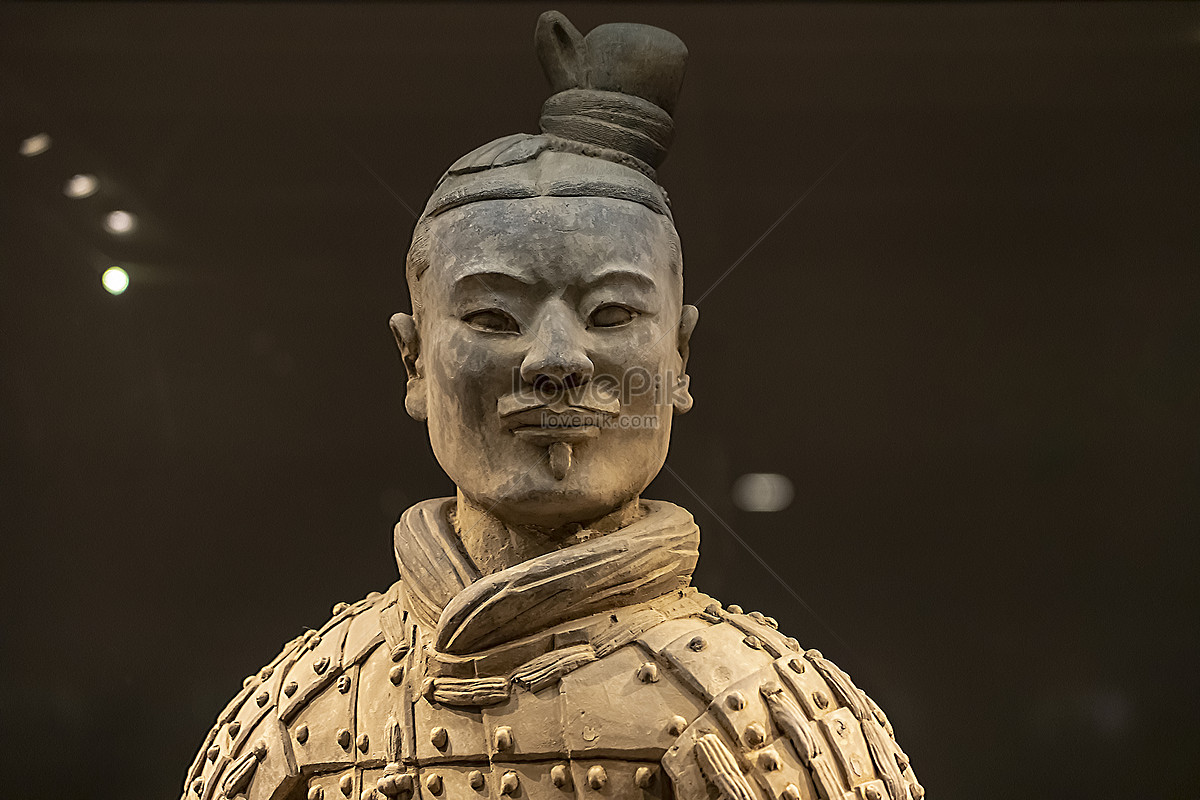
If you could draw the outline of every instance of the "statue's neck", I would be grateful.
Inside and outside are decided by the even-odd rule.
[[[457,491],[457,503],[452,515],[452,523],[465,551],[482,575],[492,574],[553,551],[620,529],[644,515],[644,511],[637,497],[599,519],[568,524],[559,528],[551,529],[535,526],[507,524]]]

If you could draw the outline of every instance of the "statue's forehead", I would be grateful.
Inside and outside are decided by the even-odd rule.
[[[616,263],[652,268],[655,263],[669,261],[669,240],[662,217],[638,204],[617,199],[586,197],[578,198],[535,198],[516,200],[495,200],[471,204],[442,214],[433,221],[430,267],[452,279],[489,265],[502,264],[510,268],[561,267],[598,268]]]

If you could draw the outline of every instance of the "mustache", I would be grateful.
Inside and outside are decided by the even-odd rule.
[[[545,409],[558,414],[579,411],[617,416],[621,407],[620,399],[616,392],[598,383],[590,381],[580,386],[555,388],[551,390],[524,387],[499,399],[497,410],[501,418],[532,410]]]

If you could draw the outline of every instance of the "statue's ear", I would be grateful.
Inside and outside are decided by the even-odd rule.
[[[546,11],[539,16],[535,31],[535,46],[538,57],[554,93],[576,88],[585,88],[587,84],[587,60],[585,39],[564,15],[556,11]]]
[[[419,421],[425,421],[427,417],[427,391],[421,371],[420,354],[420,341],[418,327],[413,316],[398,312],[390,318],[390,326],[400,352],[407,376],[405,407],[410,416]]]
[[[682,414],[692,409],[693,399],[690,393],[690,378],[686,372],[690,349],[690,339],[698,321],[699,313],[698,308],[692,305],[683,305],[681,312],[677,335],[677,345],[680,356],[680,373],[673,388],[672,399],[676,414]]]

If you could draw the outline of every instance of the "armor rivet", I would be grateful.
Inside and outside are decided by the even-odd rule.
[[[818,690],[819,691],[814,691],[812,697],[815,704],[818,708],[823,710],[829,707],[830,702],[828,697],[822,692]]]
[[[304,632],[303,638],[305,642],[309,641],[313,637],[317,635],[317,631],[313,629],[309,629]]]
[[[657,682],[659,678],[657,664],[650,662],[646,662],[641,665],[637,672],[637,676],[640,681],[644,683],[650,683]]]
[[[260,670],[259,675],[260,680],[265,681],[270,678],[274,671],[274,668],[270,666],[266,666]]]
[[[744,738],[751,747],[758,747],[765,741],[766,735],[764,728],[761,724],[755,722],[747,726],[744,732]]]
[[[894,756],[900,771],[903,772],[908,768],[909,764],[908,759],[904,756],[898,753]]]
[[[324,800],[324,791],[322,787],[318,786],[315,786],[310,788],[307,796],[309,800]]]
[[[797,673],[802,673],[805,671],[805,667],[801,659],[793,657],[788,662],[790,668]]]
[[[236,721],[231,722],[228,729],[229,736],[232,738],[236,738],[240,732],[241,726],[240,721]]]
[[[495,729],[494,736],[494,743],[496,751],[506,751],[511,749],[513,745],[513,732],[510,726],[500,726]]]
[[[338,730],[336,737],[337,742],[343,749],[348,750],[351,742],[351,734],[347,729],[343,728]]]
[[[799,642],[795,638],[791,637],[786,637],[785,642],[788,648],[795,652],[800,652],[801,648]]]
[[[668,732],[672,735],[677,736],[683,733],[686,729],[688,725],[687,721],[683,716],[675,715],[669,720],[667,728]]]
[[[431,729],[430,736],[430,740],[435,748],[442,749],[446,747],[448,742],[448,733],[447,729],[441,726],[437,726]]]
[[[339,781],[339,788],[342,793],[347,796],[351,794],[353,787],[353,775],[349,773],[344,775],[343,775]]]
[[[265,706],[269,699],[269,694],[266,690],[258,694],[255,698],[255,701],[258,706],[261,707]]]
[[[390,652],[390,657],[393,662],[400,661],[407,653],[409,649],[407,643],[401,643],[394,646]]]
[[[403,666],[398,665],[392,667],[389,671],[389,679],[393,685],[398,686],[403,681],[404,671]]]
[[[484,787],[485,781],[483,773],[479,770],[472,770],[468,776],[468,782],[472,789],[480,790]]]
[[[382,596],[380,592],[376,591],[372,591],[367,594],[366,599],[369,600],[373,600],[378,598]]]
[[[761,612],[757,611],[752,611],[747,615],[753,620],[761,624],[765,624],[765,617]]]
[[[344,694],[348,692],[351,687],[351,678],[347,675],[343,675],[338,678],[337,685],[338,691]]]
[[[441,776],[435,773],[431,773],[426,777],[425,784],[429,792],[435,795],[441,794],[443,785]]]
[[[822,654],[819,650],[811,649],[806,652],[806,656],[812,659],[819,659],[824,658]]]
[[[767,615],[764,619],[765,624],[770,627],[777,630],[779,626],[778,621],[774,618]]]
[[[203,791],[204,783],[201,778],[197,778],[192,782],[191,787],[192,791],[198,795]]]
[[[722,609],[719,603],[712,603],[706,607],[705,612],[711,615],[715,616],[719,616]]]
[[[340,602],[335,604],[332,608],[332,614],[336,616],[342,613],[350,607],[348,603]]]
[[[295,737],[298,743],[302,745],[307,742],[309,735],[308,725],[302,724],[295,730]]]
[[[256,675],[252,675],[246,677],[243,681],[243,688],[249,688],[257,679]]]
[[[561,789],[569,789],[571,785],[571,774],[565,764],[556,764],[551,771],[551,776],[554,786]]]
[[[789,783],[783,790],[781,794],[781,800],[800,800],[801,796],[798,787],[793,783]]]
[[[740,605],[732,604],[726,607],[730,614],[740,615],[744,613],[742,608]]]
[[[324,673],[329,666],[330,660],[326,655],[313,662],[313,669],[315,673],[319,675]]]
[[[655,776],[654,772],[650,767],[643,766],[636,769],[634,777],[635,783],[639,788],[648,789],[653,783]]]
[[[594,790],[601,790],[607,783],[607,773],[603,766],[599,765],[594,765],[588,769],[587,778],[589,786]]]
[[[284,685],[283,690],[285,696],[290,697],[294,695],[298,688],[298,684],[294,681],[289,681]]]
[[[920,800],[924,797],[925,793],[924,787],[917,783],[910,784],[910,792],[915,800]]]
[[[400,793],[411,793],[413,790],[413,776],[408,773],[404,773],[397,776],[396,783]]]
[[[695,636],[688,644],[688,648],[696,652],[702,651],[706,647],[706,642],[704,638],[700,636]]]
[[[375,789],[367,787],[360,794],[360,800],[375,800],[376,794]]]
[[[377,780],[376,789],[387,797],[391,797],[400,793],[398,788],[395,775],[386,775]]]
[[[254,745],[252,749],[252,752],[256,759],[261,761],[266,756],[267,750],[267,746],[264,740],[259,739]]]
[[[761,641],[755,636],[751,635],[744,638],[744,644],[752,649],[758,650],[762,648]]]
[[[780,757],[776,751],[772,749],[766,749],[759,754],[759,764],[763,770],[769,772],[779,770],[782,766]]]
[[[315,634],[308,639],[308,647],[315,650],[316,647],[320,644],[321,640],[321,636],[319,634]]]
[[[207,754],[207,758],[211,761],[215,761],[220,752],[220,745],[213,745],[208,749]]]
[[[516,772],[509,771],[504,773],[501,779],[500,788],[501,793],[505,795],[511,795],[516,791],[519,785],[519,778]]]
[[[369,749],[369,737],[367,733],[361,733],[357,739],[357,747],[361,752],[366,753]]]
[[[740,692],[735,691],[730,693],[726,699],[726,703],[729,708],[736,711],[741,710],[745,707],[746,701],[744,695]]]
[[[876,786],[870,785],[865,788],[865,794],[866,800],[881,800],[882,796],[880,791]]]

